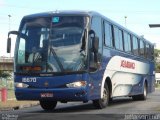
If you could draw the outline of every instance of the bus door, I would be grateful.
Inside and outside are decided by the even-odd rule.
[[[90,77],[90,83],[91,87],[90,92],[90,98],[92,99],[96,99],[100,98],[101,89],[101,85],[100,87],[102,80],[103,76],[101,64],[102,54],[102,26],[101,21],[102,21],[100,17],[93,17],[92,20],[91,25],[91,29],[89,33],[89,41],[90,45],[89,49],[90,47],[89,58],[90,58],[89,61]],[[97,45],[97,51],[94,51],[93,48],[93,44]]]

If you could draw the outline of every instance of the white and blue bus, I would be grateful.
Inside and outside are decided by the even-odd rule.
[[[7,51],[10,52],[11,42],[10,34],[15,34],[17,35],[14,58],[14,71],[15,93],[17,100],[39,100],[42,108],[46,110],[51,110],[55,108],[58,102],[66,103],[72,101],[82,101],[84,102],[93,101],[93,105],[98,108],[105,108],[113,97],[127,96],[131,97],[135,100],[146,100],[147,94],[154,91],[155,76],[154,65],[154,45],[150,42],[132,32],[100,14],[92,11],[58,11],[54,12],[42,13],[24,16],[22,20],[18,31],[10,31],[8,34]]]

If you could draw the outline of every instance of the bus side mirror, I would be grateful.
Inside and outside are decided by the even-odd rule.
[[[94,31],[92,29],[91,31],[90,29],[89,34],[91,38],[91,47],[90,60],[90,64],[89,68],[90,66],[90,71],[94,72],[95,71],[98,69],[98,56],[99,42],[99,38],[96,36]]]
[[[19,34],[19,32],[17,31],[11,31],[9,32],[8,33],[7,46],[7,53],[11,53],[11,41],[10,34],[20,35]]]
[[[96,35],[94,31],[95,30],[90,30],[89,32],[90,38],[91,36],[92,42],[91,40],[92,44],[91,47],[93,52],[96,53],[98,52],[99,43],[99,39]]]
[[[99,43],[99,38],[95,36],[92,41],[92,49],[94,53],[98,53]]]
[[[11,51],[11,38],[8,38],[7,41],[7,53],[10,53]]]
[[[12,31],[8,32],[8,39],[10,35],[10,34],[19,35],[19,32],[17,31]]]

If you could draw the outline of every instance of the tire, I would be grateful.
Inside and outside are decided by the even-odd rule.
[[[108,86],[105,82],[103,94],[103,98],[101,99],[102,98],[95,100],[93,100],[93,104],[96,108],[101,109],[105,108],[108,104],[109,102],[109,91]]]
[[[47,110],[52,110],[56,107],[57,103],[57,101],[40,101],[40,105],[43,109],[49,111]]]
[[[132,99],[135,100],[146,100],[147,98],[147,84],[145,82],[143,90],[143,94],[139,95],[132,96]]]

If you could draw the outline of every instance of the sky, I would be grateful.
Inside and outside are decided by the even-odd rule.
[[[44,0],[34,0],[36,1],[31,0],[27,0],[23,1],[19,0],[0,0],[0,56],[13,56],[15,41],[15,36],[12,36],[12,54],[7,54],[6,51],[7,35],[9,30],[18,30],[20,22],[23,16],[30,14],[43,12],[59,10],[85,10],[90,11],[90,10],[98,12],[107,17],[111,19],[121,25],[126,27],[130,30],[141,36],[143,35],[144,37],[145,38],[153,43],[155,43],[157,49],[160,49],[160,28],[151,28],[150,29],[149,24],[160,24],[160,0]],[[10,15],[11,17],[7,16]]]

